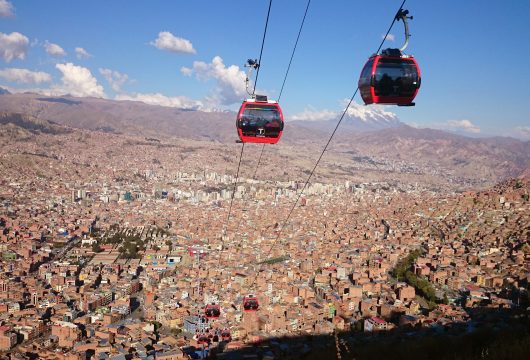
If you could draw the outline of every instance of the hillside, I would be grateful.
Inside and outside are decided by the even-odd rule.
[[[363,114],[350,112],[345,119],[321,164],[317,176],[322,180],[338,178],[349,178],[355,181],[381,180],[406,182],[419,180],[431,184],[453,183],[458,188],[489,186],[506,178],[517,176],[530,169],[530,143],[508,138],[470,138],[438,130],[414,128],[401,123],[396,119],[380,116],[376,118],[362,118]],[[68,131],[77,128],[95,132],[144,138],[155,137],[169,142],[180,141],[197,141],[206,149],[211,149],[214,144],[219,144],[219,149],[236,148],[235,141],[237,137],[234,127],[235,114],[230,112],[212,112],[188,111],[130,101],[119,101],[91,98],[61,97],[49,97],[33,94],[6,94],[0,96],[0,107],[4,114],[13,114],[11,123],[32,131]],[[287,121],[281,142],[275,146],[266,148],[271,158],[283,159],[277,165],[285,168],[285,161],[295,177],[311,168],[333,129],[336,119],[325,121]],[[250,150],[250,162],[259,150]],[[63,125],[67,128],[58,130],[57,125]],[[269,163],[273,172],[276,163]]]

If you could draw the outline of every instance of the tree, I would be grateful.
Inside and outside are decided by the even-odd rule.
[[[443,302],[442,300],[443,304],[447,305],[449,304],[449,300],[447,294],[448,293],[444,293]]]
[[[432,308],[436,299],[435,291],[432,285],[428,280],[421,277],[418,277],[415,273],[411,271],[412,265],[415,261],[422,253],[420,250],[414,250],[406,257],[398,262],[395,267],[392,271],[392,275],[398,279],[404,279],[408,284],[412,286],[417,290],[418,294],[424,297],[428,300],[430,308]]]
[[[162,324],[161,323],[157,321],[153,321],[152,324],[154,325],[155,331],[156,333],[162,326]]]
[[[170,331],[173,336],[175,336],[179,335],[182,331],[181,329],[177,328],[172,328]]]
[[[170,252],[171,252],[173,248],[172,244],[173,245],[171,240],[166,240],[165,244],[168,246]]]
[[[92,251],[96,253],[99,253],[103,251],[103,250],[100,245],[96,242],[92,244]]]

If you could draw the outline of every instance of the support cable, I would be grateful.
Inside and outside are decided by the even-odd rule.
[[[293,212],[297,205],[299,200],[303,194],[323,156],[332,140],[342,121],[353,101],[358,92],[359,88],[357,86],[347,105],[337,123],[327,142],[317,160],[307,179],[304,184],[303,188],[299,193],[294,203],[289,212],[287,217],[282,224],[272,245],[264,258],[265,260],[269,257],[277,243]],[[396,20],[396,17],[394,17],[388,30],[385,36],[382,40],[376,52],[377,54],[382,47]],[[402,4],[398,10],[398,14],[401,11],[406,1],[407,0],[403,0]],[[252,282],[251,287],[253,286],[257,278],[257,275]]]
[[[223,248],[224,242],[223,238],[225,234],[226,228],[228,227],[230,219],[236,187],[237,185],[242,158],[244,150],[244,143],[242,143],[241,151],[235,181],[230,203],[229,210],[226,223],[223,230],[223,231],[221,244]],[[254,96],[255,92],[258,79],[260,66],[263,52],[264,46],[268,25],[272,3],[272,0],[269,0],[269,4],[267,14],[264,31],[263,35],[259,59],[257,65],[256,73],[256,77],[254,83],[253,92]],[[219,263],[221,258],[219,255]]]
[[[290,70],[292,61],[297,48],[298,43],[305,21],[306,17],[311,1],[312,0],[308,0],[307,4],[301,24],[299,30],[296,41],[294,45],[290,60],[287,68],[281,88],[277,101],[279,102],[281,98],[286,81]]]
[[[236,179],[235,179],[232,191],[230,204],[229,206],[229,210],[227,218],[222,234],[221,243],[221,244],[223,248],[224,242],[224,236],[229,223],[234,199],[237,185],[239,177],[240,170],[244,148],[245,143],[242,143],[237,170],[236,175]],[[219,258],[219,263],[220,261],[220,256]]]
[[[311,1],[312,0],[308,0],[303,17],[301,23],[293,49],[284,77],[279,95],[277,101],[279,102],[281,98],[283,91],[291,66],[297,47],[303,28],[308,11]],[[252,178],[254,180],[256,180],[256,176],[260,165],[262,157],[264,152],[265,144],[263,144],[260,153]],[[242,220],[240,220],[236,228],[235,232],[237,232],[240,226]],[[260,55],[260,59],[258,64],[261,62],[261,52]],[[256,84],[258,74],[256,73]],[[267,16],[267,23],[268,21],[269,14]],[[259,66],[258,66],[257,71],[259,71]],[[269,11],[270,13],[270,5],[269,7]],[[264,40],[265,38],[265,32],[264,34]],[[262,45],[262,51],[263,49],[263,43]],[[255,86],[254,89],[255,92]]]
[[[258,66],[256,70],[256,77],[254,82],[253,95],[254,95],[256,90],[256,86],[258,81],[259,72],[261,67],[261,63],[264,46],[267,31],[270,13],[271,8],[272,4],[272,0],[270,0],[267,14],[265,26],[262,41],[259,59],[258,62]]]

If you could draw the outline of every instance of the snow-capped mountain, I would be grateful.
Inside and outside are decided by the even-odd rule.
[[[396,127],[402,124],[398,119],[397,115],[387,110],[384,106],[376,105],[371,105],[367,106],[352,102],[347,111],[342,121],[341,126],[351,130],[364,131],[370,131]],[[304,112],[297,114],[291,116],[287,115],[287,120],[292,123],[301,126],[314,129],[324,130],[334,127],[344,110],[338,112],[326,110],[320,111],[305,110]]]

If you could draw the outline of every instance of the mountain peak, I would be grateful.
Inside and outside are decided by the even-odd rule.
[[[352,102],[346,113],[345,119],[349,122],[360,122],[375,128],[392,127],[401,124],[396,114],[385,110],[385,108],[379,105],[362,105]]]
[[[386,110],[384,106],[378,105],[371,105],[367,106],[352,102],[349,107],[342,121],[343,126],[352,130],[359,131],[370,131],[397,127],[403,124],[398,118],[396,114]],[[289,119],[289,122],[296,123],[308,128],[316,128],[327,131],[331,127],[335,125],[344,110],[339,112],[327,110],[319,111],[315,111],[311,109],[307,109],[299,114],[292,115]]]

